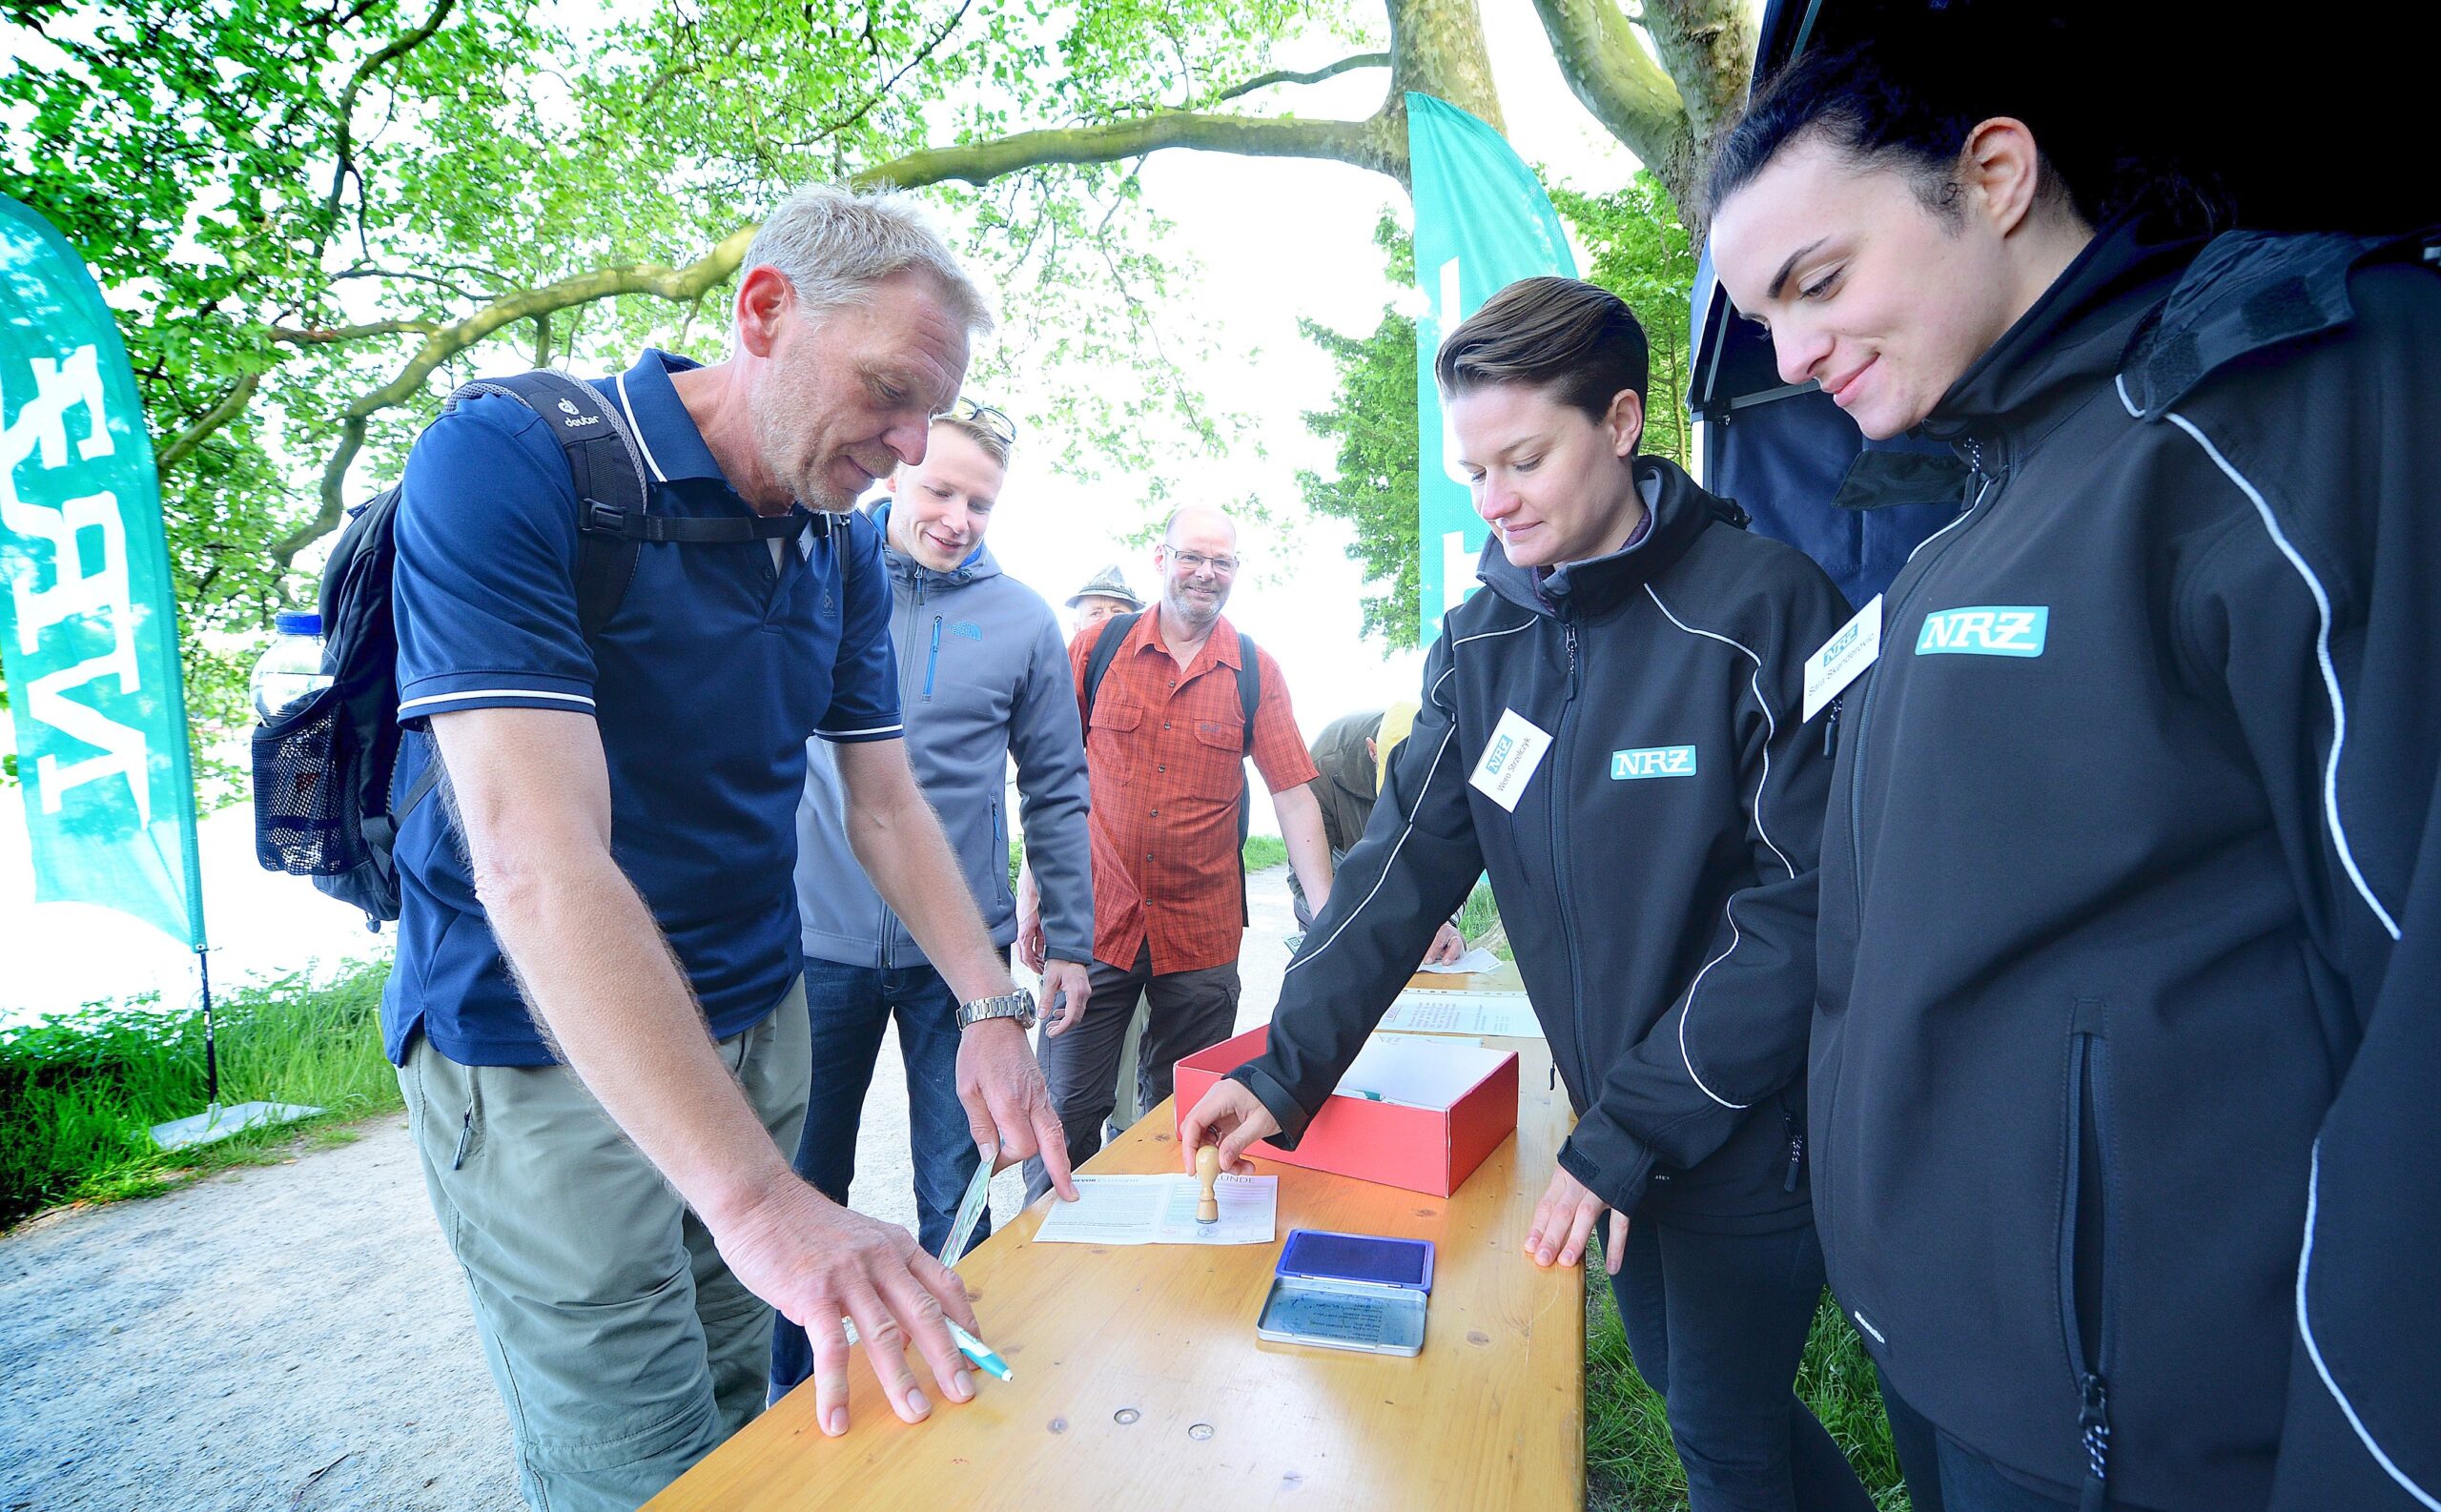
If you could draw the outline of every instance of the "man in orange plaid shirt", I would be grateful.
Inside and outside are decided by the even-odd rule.
[[[1222,613],[1240,565],[1235,523],[1218,509],[1191,505],[1174,513],[1154,554],[1160,602],[1138,616],[1115,618],[1080,633],[1069,646],[1087,739],[1096,911],[1092,994],[1081,1020],[1037,1047],[1074,1162],[1098,1150],[1132,1008],[1140,991],[1151,1008],[1138,1067],[1141,1106],[1149,1109],[1170,1095],[1175,1063],[1234,1032],[1240,987],[1238,957],[1246,920],[1238,810],[1251,799],[1241,765],[1249,751],[1271,795],[1293,871],[1317,909],[1327,894],[1332,871],[1320,806],[1309,785],[1318,775],[1296,725],[1283,675],[1274,658],[1241,638]],[[1095,645],[1108,633],[1123,636],[1088,707],[1086,685]],[[1258,658],[1259,697],[1249,740],[1239,674],[1247,651]],[[1042,947],[1028,897],[1020,901],[1019,952],[1032,965]],[[1028,1164],[1030,1199],[1048,1188],[1036,1166]]]

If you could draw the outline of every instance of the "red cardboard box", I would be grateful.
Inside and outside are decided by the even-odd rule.
[[[1294,1152],[1260,1140],[1247,1152],[1251,1157],[1333,1173],[1447,1197],[1515,1129],[1519,1104],[1518,1059],[1512,1052],[1446,1111],[1389,1104],[1335,1093],[1311,1122]],[[1223,1074],[1264,1052],[1268,1028],[1259,1027],[1179,1061],[1175,1071],[1176,1114],[1179,1122]]]

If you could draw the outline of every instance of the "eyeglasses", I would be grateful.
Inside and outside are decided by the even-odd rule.
[[[1016,428],[1013,420],[1002,411],[961,396],[954,400],[941,418],[969,421],[978,424],[1005,442],[1013,444],[1016,439]]]
[[[1216,574],[1223,577],[1234,575],[1241,565],[1240,558],[1225,556],[1211,557],[1196,552],[1168,547],[1163,547],[1170,561],[1191,572],[1199,572],[1208,567]]]

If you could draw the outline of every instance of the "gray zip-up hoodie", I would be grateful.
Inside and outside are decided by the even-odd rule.
[[[1005,771],[1015,755],[1028,853],[1041,889],[1043,928],[1050,958],[1089,962],[1093,941],[1087,769],[1069,660],[1054,613],[1039,594],[1005,575],[984,546],[950,574],[935,573],[886,544],[884,554],[893,594],[892,630],[910,759],[920,787],[937,812],[995,945],[1007,947],[1017,933],[1009,877]],[[807,788],[798,810],[799,853],[795,876],[805,953],[817,958],[874,969],[927,964],[910,931],[872,889],[847,841],[841,784],[832,746],[817,738],[810,742]],[[872,511],[887,541],[888,501]]]

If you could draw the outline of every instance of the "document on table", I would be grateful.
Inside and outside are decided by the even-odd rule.
[[[1380,1033],[1370,1036],[1335,1089],[1340,1094],[1413,1107],[1446,1111],[1512,1054],[1454,1039]]]
[[[1036,1241],[1126,1245],[1156,1243],[1231,1245],[1268,1243],[1275,1237],[1278,1176],[1219,1175],[1215,1189],[1220,1210],[1219,1221],[1208,1226],[1196,1222],[1200,1185],[1194,1176],[1177,1175],[1075,1175],[1079,1199],[1074,1203],[1056,1199],[1035,1236]]]
[[[1424,963],[1419,969],[1423,972],[1438,974],[1468,974],[1496,971],[1501,964],[1500,958],[1487,949],[1478,946],[1466,950],[1458,960],[1447,964]]]
[[[1378,1028],[1387,1032],[1536,1038],[1545,1038],[1543,1029],[1524,992],[1475,992],[1412,989],[1401,993]]]

